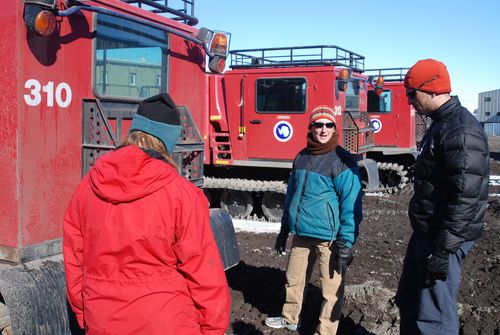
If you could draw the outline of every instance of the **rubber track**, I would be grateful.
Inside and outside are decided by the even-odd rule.
[[[373,192],[381,192],[391,194],[396,194],[400,192],[405,189],[408,185],[410,180],[407,176],[408,172],[404,167],[405,166],[395,163],[377,162],[377,166],[379,170],[386,171],[392,171],[400,176],[400,183],[397,185],[390,185],[384,184],[384,180],[381,180],[381,187],[377,189],[373,190]]]
[[[252,192],[274,192],[286,194],[287,184],[282,181],[264,181],[244,179],[234,178],[219,178],[205,177],[204,182],[204,188],[213,189],[227,189]],[[269,220],[263,215],[259,217],[255,214],[244,216],[240,215],[232,218],[243,219],[266,222],[274,222]]]
[[[221,178],[205,177],[204,182],[204,188],[211,189],[227,189],[252,192],[274,192],[286,194],[287,184],[282,181],[265,181],[245,179],[235,178]],[[396,194],[407,188],[410,179],[407,177],[408,171],[404,169],[404,166],[394,163],[382,163],[378,162],[377,165],[379,170],[392,171],[398,174],[401,178],[401,182],[397,185],[384,185],[370,192],[381,192],[391,194]],[[239,216],[235,218],[240,219],[249,219],[263,221],[269,221],[265,216],[259,217],[255,215]]]
[[[274,192],[286,194],[286,190],[287,186],[285,182],[281,181],[265,181],[253,180],[234,178],[219,178],[205,177],[204,182],[204,187],[210,189],[227,189],[244,191],[255,192]]]

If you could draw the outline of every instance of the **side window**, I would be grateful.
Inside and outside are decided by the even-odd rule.
[[[102,14],[97,14],[96,25],[96,31],[94,73],[94,91],[97,96],[129,97],[134,98],[143,98],[167,91],[167,79],[168,69],[167,65],[168,43],[168,35],[163,31],[138,23]]]
[[[379,103],[379,108],[381,112],[389,112],[393,109],[391,107],[392,95],[392,91],[388,90],[389,91],[383,91],[380,96]]]
[[[306,109],[306,102],[307,84],[305,78],[271,78],[269,79],[258,79],[256,82],[256,110],[260,113],[280,113],[284,112],[291,113],[303,113]]]
[[[384,90],[379,97],[373,89],[368,92],[368,113],[387,113],[391,112],[392,108],[392,90]]]

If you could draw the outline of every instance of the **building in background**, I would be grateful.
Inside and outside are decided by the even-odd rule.
[[[165,79],[164,70],[161,62],[162,52],[160,48],[149,48],[149,59],[141,58],[141,62],[134,61],[134,57],[137,57],[137,52],[126,51],[122,51],[119,58],[106,57],[103,52],[97,52],[96,63],[95,86],[98,93],[102,95],[123,96],[145,98],[159,93],[166,84]]]
[[[479,93],[478,100],[478,108],[477,117],[480,122],[484,124],[484,128],[487,135],[492,136],[500,136],[500,89]]]

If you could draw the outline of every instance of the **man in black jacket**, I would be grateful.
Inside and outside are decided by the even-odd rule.
[[[423,139],[414,170],[414,193],[409,206],[409,216],[413,232],[409,242],[396,298],[401,318],[400,333],[405,335],[420,334],[459,334],[456,298],[460,280],[462,259],[468,254],[476,239],[482,235],[487,204],[489,173],[489,151],[486,136],[480,124],[466,108],[462,107],[457,97],[450,96],[451,87],[449,74],[444,63],[431,59],[424,59],[417,62],[406,74],[405,85],[408,103],[412,105],[416,112],[431,118],[432,122]]]

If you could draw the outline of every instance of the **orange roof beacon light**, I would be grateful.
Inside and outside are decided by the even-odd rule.
[[[339,73],[338,78],[338,89],[343,92],[345,92],[347,89],[347,85],[349,80],[350,74],[348,69],[346,68],[342,68]]]
[[[210,42],[209,55],[209,62],[208,66],[210,70],[215,73],[222,73],[226,66],[226,60],[228,53],[228,37],[225,33],[219,32],[214,32]]]
[[[225,69],[228,52],[229,39],[228,34],[221,32],[215,32],[206,28],[202,27],[198,32],[196,36],[199,40],[205,43],[207,52],[209,59],[208,66],[210,71],[214,73],[222,73]]]
[[[380,96],[383,90],[384,82],[384,78],[383,76],[379,76],[376,80],[375,84],[376,94]]]
[[[216,32],[213,37],[212,40],[210,47],[210,52],[221,56],[227,56],[228,50],[228,38],[225,34],[220,32]]]

